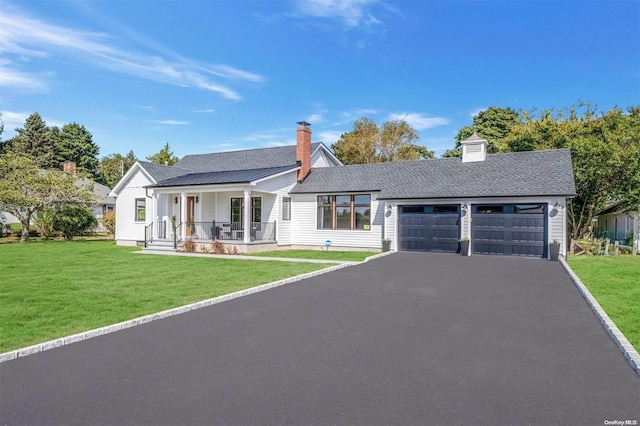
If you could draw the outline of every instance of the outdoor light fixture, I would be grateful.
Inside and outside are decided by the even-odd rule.
[[[195,203],[199,203],[199,198],[197,195],[195,198]]]
[[[553,207],[556,209],[561,207],[561,205],[557,202],[556,202]]]
[[[174,199],[174,203],[177,204],[178,204],[178,197],[175,197]]]
[[[469,209],[468,208],[468,204],[465,203],[462,208],[465,210]]]
[[[390,211],[392,210],[392,206],[391,205],[387,205],[387,211],[391,212]]]

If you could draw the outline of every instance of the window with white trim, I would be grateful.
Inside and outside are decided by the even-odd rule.
[[[146,219],[146,199],[144,198],[136,198],[135,201],[135,221],[140,222],[144,222]]]
[[[289,197],[282,197],[282,220],[291,220],[291,198]]]

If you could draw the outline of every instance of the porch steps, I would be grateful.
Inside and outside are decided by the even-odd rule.
[[[158,239],[160,240],[155,240],[149,243],[147,247],[143,248],[143,251],[156,252],[174,252],[178,251],[174,248],[173,240],[164,240]]]

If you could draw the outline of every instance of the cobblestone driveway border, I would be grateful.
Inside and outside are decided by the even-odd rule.
[[[594,297],[567,263],[565,259],[561,257],[560,262],[579,291],[583,296],[594,312],[603,326],[614,341],[629,363],[636,373],[640,376],[640,355],[618,328],[610,318]]]
[[[359,262],[346,262],[341,264],[304,274],[284,279],[213,298],[155,313],[118,323],[60,338],[19,349],[0,354],[0,363],[74,343],[147,323],[153,321],[191,311],[270,289],[310,278],[347,267],[359,264]],[[365,258],[364,263],[393,253],[394,252],[384,252]]]

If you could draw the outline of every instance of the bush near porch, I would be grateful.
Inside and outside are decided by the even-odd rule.
[[[0,284],[0,353],[80,332],[233,292],[330,266],[325,264],[255,261],[193,257],[141,255],[133,253],[140,248],[116,246],[113,241],[50,241],[19,244],[4,244],[0,246],[2,265]]]
[[[640,352],[640,256],[568,256],[568,263],[620,330],[635,348]]]

